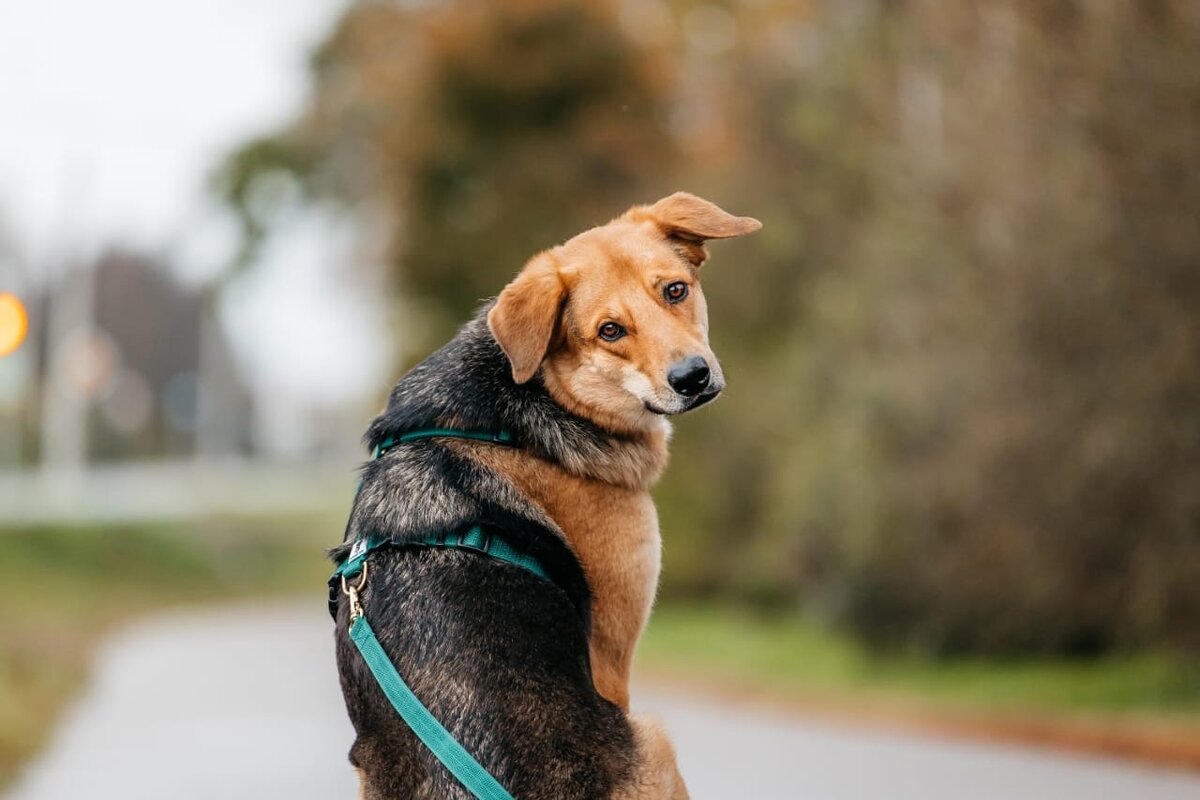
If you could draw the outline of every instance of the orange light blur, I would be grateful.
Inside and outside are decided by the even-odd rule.
[[[22,303],[15,295],[5,292],[0,292],[0,357],[6,356],[16,351],[25,339],[28,329],[28,315]]]

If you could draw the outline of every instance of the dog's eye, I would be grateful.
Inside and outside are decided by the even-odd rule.
[[[626,335],[625,329],[617,323],[609,321],[602,324],[599,328],[599,336],[603,339],[610,342],[614,342]]]
[[[663,294],[665,299],[670,303],[676,303],[680,302],[688,296],[688,285],[682,281],[669,284],[664,288]]]

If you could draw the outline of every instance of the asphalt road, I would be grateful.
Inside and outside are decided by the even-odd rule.
[[[95,678],[40,761],[30,766],[8,800],[141,800],[354,798],[357,786],[345,757],[351,738],[335,677],[328,619],[319,598],[308,605],[278,604],[169,615],[136,625],[113,638],[102,651]],[[860,730],[725,705],[685,695],[635,691],[634,707],[658,713],[672,733],[695,800],[725,798],[850,800],[860,798],[897,800],[1102,798],[1114,800],[1200,800],[1200,776],[1011,747],[959,743]]]

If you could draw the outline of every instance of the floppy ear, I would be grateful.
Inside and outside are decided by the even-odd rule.
[[[635,210],[636,216],[648,218],[659,226],[667,237],[681,243],[681,252],[698,267],[706,259],[707,253],[703,247],[704,240],[738,237],[758,231],[762,226],[758,220],[750,217],[738,217],[730,214],[711,202],[686,192],[677,192],[650,205]]]
[[[510,362],[514,381],[519,384],[525,383],[537,373],[551,342],[565,295],[565,288],[558,274],[556,261],[548,250],[532,258],[514,280],[505,287],[487,317],[488,328]]]

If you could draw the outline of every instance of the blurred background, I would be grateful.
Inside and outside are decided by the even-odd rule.
[[[11,777],[47,738],[109,625],[167,603],[323,589],[322,548],[339,542],[366,426],[397,376],[443,341],[533,253],[639,204],[684,188],[765,223],[760,235],[714,246],[703,276],[728,390],[719,404],[677,422],[671,468],[656,491],[666,546],[661,602],[640,656],[646,674],[686,678],[705,691],[763,696],[807,712],[930,722],[955,732],[1044,741],[1200,768],[1200,5],[1188,0],[989,0],[949,4],[920,0],[625,0],[182,2],[41,0],[0,7],[0,292],[10,295],[0,332],[0,602],[11,611],[0,622],[0,781]]]

